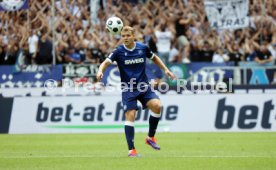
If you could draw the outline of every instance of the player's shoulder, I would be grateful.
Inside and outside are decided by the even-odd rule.
[[[149,47],[145,44],[141,42],[137,42],[136,40],[136,48],[140,48],[145,49],[143,48],[147,48]]]
[[[117,46],[117,49],[121,51],[125,51],[126,49],[124,45],[125,44],[121,44]]]
[[[124,49],[123,45],[118,45],[113,51],[113,53],[117,53],[124,50]]]

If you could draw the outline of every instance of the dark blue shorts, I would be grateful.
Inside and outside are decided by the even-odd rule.
[[[159,97],[155,94],[154,90],[153,92],[149,86],[146,91],[139,91],[136,89],[131,90],[133,91],[127,90],[129,91],[123,91],[122,94],[122,100],[124,111],[125,112],[129,110],[138,110],[137,101],[138,100],[139,100],[143,107],[143,109],[147,108],[147,106],[146,105],[149,100],[154,99],[159,99]]]

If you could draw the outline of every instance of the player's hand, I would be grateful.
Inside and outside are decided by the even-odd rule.
[[[174,74],[169,70],[166,70],[165,73],[171,80],[174,80],[176,78]]]
[[[97,80],[100,81],[101,81],[101,80],[103,77],[103,72],[99,71],[96,76]]]

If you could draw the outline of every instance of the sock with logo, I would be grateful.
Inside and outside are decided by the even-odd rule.
[[[161,114],[162,113],[158,114],[151,112],[149,119],[149,129],[148,136],[150,137],[154,137],[154,135],[155,135],[159,120],[160,120]]]
[[[128,121],[126,121],[125,123],[124,130],[125,128],[125,133],[128,146],[129,151],[130,150],[135,149],[134,144],[134,122]]]

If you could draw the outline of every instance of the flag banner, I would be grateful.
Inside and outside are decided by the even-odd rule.
[[[207,14],[208,20],[212,28],[219,29],[237,29],[241,28],[248,27],[249,23],[248,10],[249,12],[249,4],[248,0],[205,0],[204,2],[206,14]]]
[[[55,66],[49,65],[29,65],[20,71],[14,71],[14,66],[0,66],[0,88],[21,88],[29,87],[27,88],[34,87],[44,87],[44,83],[48,80],[62,81],[62,65],[53,65]]]
[[[169,68],[174,74],[177,78],[172,80],[172,79],[167,78],[167,83],[171,86],[176,86],[177,84],[178,79],[187,79],[188,77],[188,75],[187,64],[169,64],[168,68],[169,66]]]
[[[4,0],[0,1],[0,11],[15,11],[24,9],[28,9],[28,1],[30,0]]]

